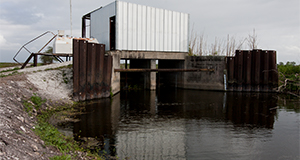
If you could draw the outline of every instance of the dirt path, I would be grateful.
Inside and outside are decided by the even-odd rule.
[[[34,93],[41,97],[48,100],[44,106],[45,107],[55,104],[72,103],[71,97],[72,95],[72,68],[63,66],[70,66],[71,62],[65,62],[67,63],[49,65],[40,67],[30,68],[18,71],[19,73],[11,76],[0,78],[0,159],[48,159],[48,158],[60,154],[56,148],[45,146],[44,142],[37,136],[36,136],[32,130],[36,124],[36,120],[34,116],[30,117],[23,107],[22,103],[30,98]],[[65,67],[63,68],[56,69],[59,67]]]

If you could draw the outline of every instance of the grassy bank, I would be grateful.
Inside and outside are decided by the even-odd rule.
[[[45,107],[44,103],[48,100],[43,99],[35,94],[31,98],[26,101],[23,101],[24,109],[27,113],[31,116],[35,115],[37,119],[37,124],[34,128],[33,131],[44,141],[46,145],[52,146],[56,148],[62,153],[60,156],[56,156],[49,159],[57,160],[74,159],[104,159],[96,153],[92,153],[90,150],[82,148],[72,137],[68,137],[59,132],[56,127],[55,127],[48,122],[49,118],[62,112],[66,115],[75,111],[74,107],[70,106],[49,107]],[[51,109],[44,109],[46,108],[53,108]]]

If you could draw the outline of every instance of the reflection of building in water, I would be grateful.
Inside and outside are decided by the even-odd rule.
[[[140,160],[141,159],[185,159],[186,150],[185,141],[185,129],[184,120],[180,119],[172,119],[165,121],[152,121],[148,119],[144,119],[138,122],[134,120],[124,125],[124,127],[120,127],[118,132],[116,136],[118,140],[116,146],[117,150],[117,154],[120,159],[123,159],[127,157],[130,159]]]
[[[248,126],[273,128],[275,110],[273,113],[272,108],[276,107],[276,98],[272,98],[272,94],[208,92],[189,90],[177,90],[175,91],[160,91],[156,96],[156,92],[143,91],[120,94],[114,97],[113,101],[107,100],[101,100],[99,104],[93,104],[86,107],[88,113],[81,116],[81,122],[74,125],[74,132],[83,137],[99,137],[104,136],[106,141],[110,145],[106,151],[112,155],[116,155],[121,159],[129,158],[130,159],[197,159],[201,151],[202,155],[212,154],[216,155],[216,153],[207,153],[214,146],[222,146],[225,148],[219,151],[220,154],[231,150],[228,155],[232,157],[239,154],[247,154],[248,149],[260,144],[249,138],[257,135],[255,130],[249,131]],[[265,135],[270,134],[268,129],[259,132]],[[238,133],[243,133],[240,137],[236,139]],[[212,158],[219,159],[213,156]]]
[[[91,137],[96,138],[100,141],[101,141],[106,144],[105,148],[106,152],[113,155],[115,148],[111,145],[111,147],[106,147],[110,144],[116,144],[115,143],[115,141],[114,136],[117,130],[120,114],[120,95],[117,95],[113,97],[117,100],[113,101],[109,100],[111,99],[102,99],[98,101],[94,101],[94,103],[89,104],[85,106],[85,114],[83,114],[78,117],[80,121],[74,124],[73,133],[74,131],[74,136],[75,140],[79,140],[84,137]]]

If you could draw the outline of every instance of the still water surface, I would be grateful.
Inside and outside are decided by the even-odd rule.
[[[83,137],[92,137],[104,142],[98,144],[105,150],[107,154],[120,159],[134,159],[138,160],[147,159],[236,159],[300,159],[300,149],[299,136],[300,112],[299,114],[300,103],[300,99],[287,99],[281,96],[275,94],[259,93],[243,93],[198,91],[194,90],[168,89],[162,89],[155,91],[138,91],[122,92],[113,97],[113,100],[108,99],[98,100],[84,106],[86,113],[77,117],[80,121],[74,124],[73,129],[74,138],[78,140]]]

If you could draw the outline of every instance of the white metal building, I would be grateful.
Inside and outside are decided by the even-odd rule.
[[[172,52],[188,52],[189,20],[189,14],[161,9],[120,1],[116,1],[105,6],[95,10],[83,16],[82,21],[82,37],[85,37],[86,31],[86,20],[90,20],[90,28],[89,33],[91,38],[96,38],[101,43],[106,45],[106,50],[116,50],[139,51],[149,51]]]

